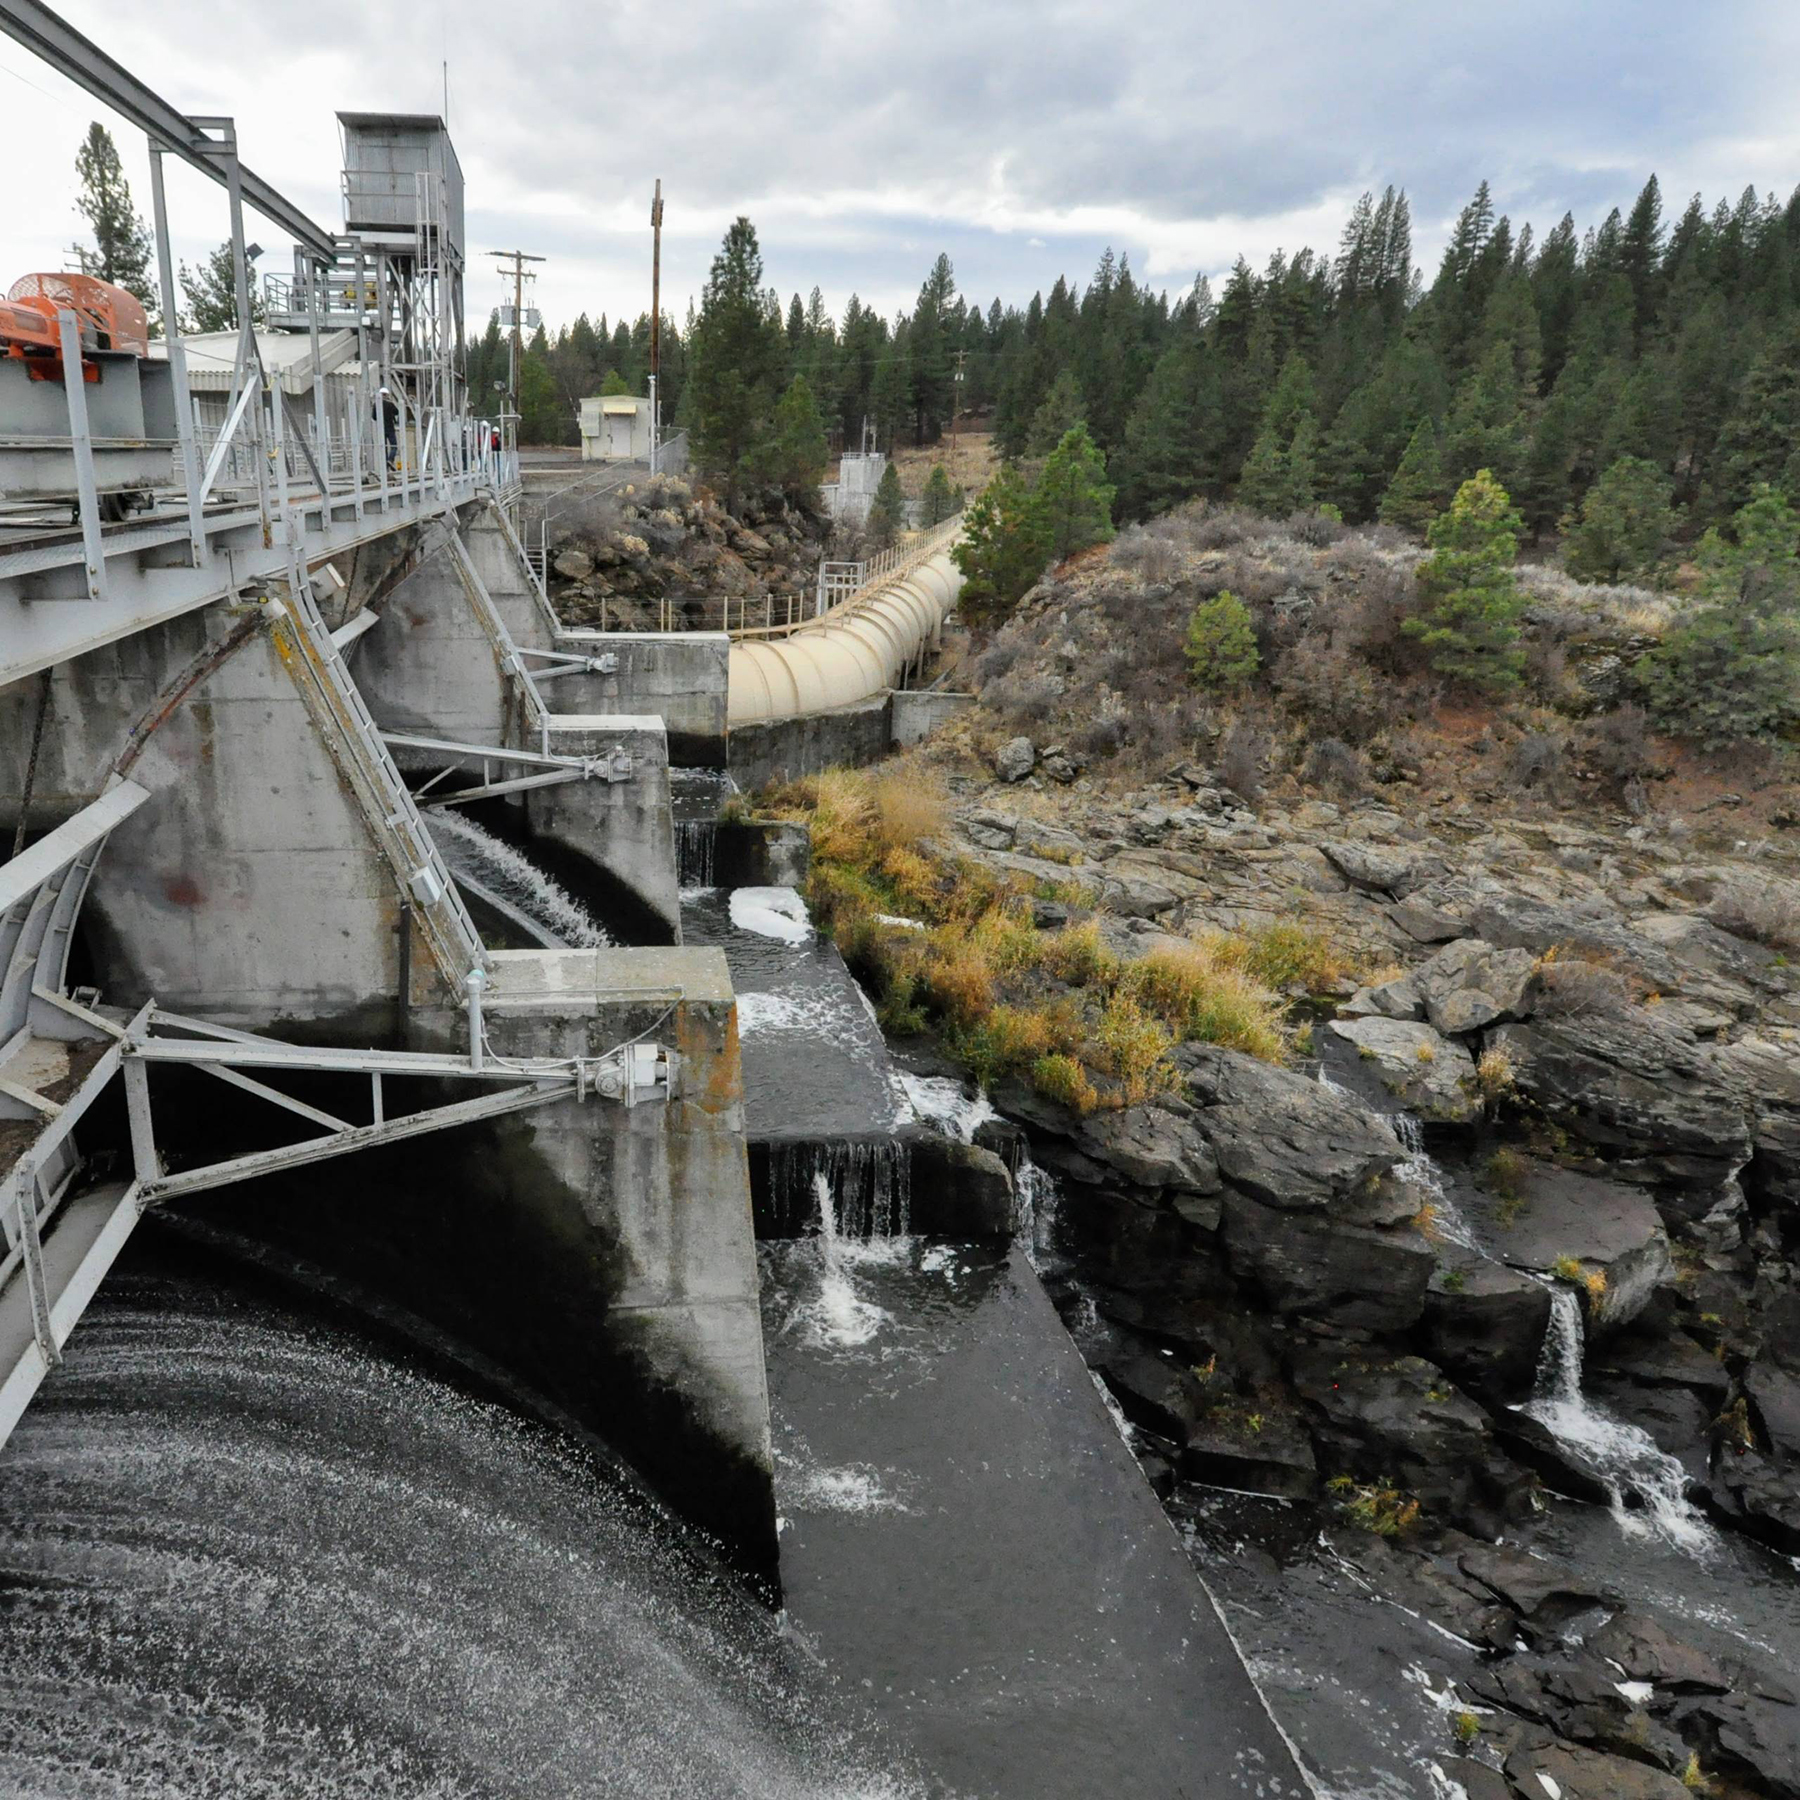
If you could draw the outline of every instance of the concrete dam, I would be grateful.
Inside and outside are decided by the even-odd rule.
[[[1305,1793],[1303,1780],[1032,1272],[1029,1215],[1004,1164],[968,1143],[961,1103],[900,1076],[850,976],[792,894],[804,843],[717,840],[712,824],[731,789],[879,755],[932,708],[906,688],[956,601],[955,520],[870,566],[816,618],[734,633],[566,630],[520,535],[517,448],[474,418],[462,380],[463,178],[440,118],[344,113],[343,227],[323,229],[241,166],[231,120],[186,118],[46,9],[4,0],[0,24],[149,135],[165,315],[175,316],[160,170],[173,155],[217,182],[247,303],[246,210],[294,237],[294,273],[267,289],[269,324],[239,329],[231,382],[210,410],[189,384],[181,340],[137,345],[97,284],[48,277],[0,370],[0,822],[15,848],[0,868],[0,1537],[0,1786],[50,1794],[86,1770],[128,1793],[1080,1794],[1106,1774],[1135,1792]]]

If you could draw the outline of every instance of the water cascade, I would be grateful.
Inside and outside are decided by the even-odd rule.
[[[717,820],[677,820],[675,824],[678,882],[681,888],[712,888],[715,884],[715,856],[717,836]]]
[[[1549,1429],[1570,1461],[1604,1485],[1611,1496],[1613,1514],[1624,1531],[1637,1537],[1653,1531],[1683,1550],[1699,1553],[1715,1544],[1714,1532],[1686,1498],[1687,1476],[1680,1462],[1660,1449],[1645,1430],[1615,1418],[1591,1402],[1582,1391],[1585,1331],[1579,1296],[1570,1288],[1559,1284],[1553,1288],[1551,1317],[1540,1354],[1534,1397],[1519,1409]],[[1641,1514],[1627,1508],[1633,1496],[1641,1504]]]
[[[429,816],[431,833],[460,888],[498,912],[545,948],[601,948],[613,941],[581,904],[519,851],[467,818],[445,809]]]
[[[776,1140],[767,1145],[768,1170],[767,1191],[768,1226],[774,1235],[794,1235],[808,1222],[821,1182],[835,1199],[835,1206],[821,1206],[820,1219],[830,1216],[832,1238],[864,1239],[904,1236],[910,1231],[911,1153],[906,1139],[891,1136],[878,1139]]]
[[[1436,1237],[1466,1250],[1481,1252],[1481,1246],[1472,1226],[1459,1207],[1445,1182],[1442,1171],[1425,1146],[1422,1124],[1413,1114],[1403,1111],[1389,1116],[1389,1122],[1408,1154],[1395,1173],[1427,1194],[1433,1220],[1432,1231]]]

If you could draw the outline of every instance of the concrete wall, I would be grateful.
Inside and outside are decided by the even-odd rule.
[[[386,730],[494,745],[519,744],[524,710],[518,686],[503,673],[500,650],[464,586],[449,550],[440,550],[407,575],[380,604],[377,623],[352,644],[346,659],[358,686],[379,724]],[[422,753],[396,753],[403,766],[436,766]]]
[[[258,619],[241,644],[188,690],[144,742],[131,773],[154,797],[114,833],[97,869],[80,930],[109,1001],[134,1004],[154,993],[165,1005],[252,1028],[333,1020],[369,1033],[360,1042],[391,1036],[398,1021],[402,895],[395,876],[267,630]],[[219,604],[56,666],[32,814],[39,825],[73,812],[99,792],[114,759],[205,654],[247,619],[241,610]],[[20,793],[38,684],[24,681],[0,691],[0,778],[8,795]],[[410,950],[416,997],[429,993],[435,971],[416,933]]]
[[[557,706],[571,711],[657,713],[666,721],[671,765],[678,767],[724,767],[726,763],[729,639],[725,633],[623,633],[568,630],[559,634],[558,646],[578,655],[614,654],[620,663],[616,675],[571,675],[549,687]]]
[[[854,707],[732,728],[729,741],[729,770],[740,787],[748,793],[773,781],[790,780],[834,767],[861,766],[878,760],[891,746],[889,695],[884,693]]]
[[[976,697],[970,694],[896,690],[892,696],[891,709],[892,744],[897,747],[906,747],[922,741],[960,711],[973,703]]]
[[[668,751],[661,720],[653,715],[557,715],[550,717],[549,750],[559,755],[598,756],[622,747],[632,759],[632,777],[620,783],[591,778],[526,790],[525,811],[533,834],[577,854],[635,897],[667,934],[669,943],[679,943],[680,927],[677,856],[668,780]]]

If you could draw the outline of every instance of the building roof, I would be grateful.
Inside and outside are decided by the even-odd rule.
[[[310,334],[259,329],[254,334],[264,368],[292,395],[311,391],[314,376]],[[239,336],[235,330],[187,335],[182,338],[187,364],[189,389],[196,392],[229,391]],[[326,376],[352,366],[356,351],[356,332],[347,329],[320,333],[320,362]],[[148,352],[152,358],[167,360],[167,345],[161,340],[154,340]]]

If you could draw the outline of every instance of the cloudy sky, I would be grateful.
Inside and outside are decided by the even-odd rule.
[[[1800,10],[1785,0],[1517,0],[1270,0],[1230,7],[1129,0],[837,0],[613,0],[613,4],[308,0],[304,6],[171,0],[140,8],[66,0],[63,15],[184,112],[236,116],[246,163],[329,228],[340,224],[336,109],[440,111],[447,60],[450,122],[467,181],[471,251],[519,247],[546,255],[537,295],[549,321],[648,309],[650,184],[665,187],[664,305],[681,314],[733,214],[756,221],[771,282],[785,293],[820,285],[834,311],[855,291],[887,312],[909,302],[935,253],[948,250],[966,295],[1022,300],[1063,272],[1084,278],[1109,243],[1160,287],[1308,243],[1328,251],[1357,192],[1393,181],[1412,195],[1418,256],[1429,274],[1453,214],[1484,174],[1502,208],[1545,229],[1567,209],[1589,224],[1658,172],[1671,213],[1694,191],[1735,196],[1747,183],[1786,195],[1800,179],[1800,116],[1792,105]],[[0,277],[64,265],[75,233],[73,156],[97,103],[0,36],[0,117],[7,121],[8,196],[0,214]],[[223,191],[182,169],[170,181],[177,253],[192,260],[225,234]],[[478,319],[502,294],[489,258],[471,256],[468,313]],[[150,210],[142,139],[112,119],[142,211]],[[276,268],[289,261],[273,230],[252,225]]]

